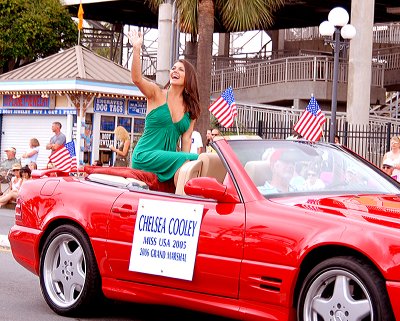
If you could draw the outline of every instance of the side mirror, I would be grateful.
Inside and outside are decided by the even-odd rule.
[[[205,198],[209,198],[217,200],[218,202],[229,203],[238,203],[239,199],[235,191],[233,193],[228,190],[227,186],[220,183],[214,178],[208,177],[199,177],[190,179],[184,186],[184,190],[187,195],[204,197]]]

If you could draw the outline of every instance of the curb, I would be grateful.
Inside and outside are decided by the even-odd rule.
[[[10,244],[8,238],[8,236],[6,235],[0,235],[0,249],[4,249],[9,250],[10,248]]]

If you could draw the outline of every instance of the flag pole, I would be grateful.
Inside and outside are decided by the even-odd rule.
[[[236,124],[237,134],[239,137],[239,129],[238,124],[236,116],[234,119]]]

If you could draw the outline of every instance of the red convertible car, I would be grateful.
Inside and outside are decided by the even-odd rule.
[[[48,305],[59,315],[75,316],[91,308],[101,297],[134,302],[176,306],[242,320],[296,320],[300,321],[355,320],[387,321],[400,319],[400,186],[398,182],[344,147],[331,144],[259,139],[255,140],[221,140],[214,143],[215,153],[205,153],[182,167],[176,188],[171,188],[171,184],[157,182],[150,173],[143,173],[127,168],[86,168],[86,177],[65,176],[38,178],[24,184],[17,201],[15,223],[9,234],[13,256],[24,267],[39,276],[42,293]]]

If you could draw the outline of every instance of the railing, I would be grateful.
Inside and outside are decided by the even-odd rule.
[[[396,47],[382,48],[384,49],[375,50],[373,53],[373,61],[380,63],[384,63],[385,65],[385,70],[396,70],[400,69],[400,46],[394,46]]]
[[[373,28],[373,42],[375,43],[390,44],[400,44],[400,24],[398,23],[391,23],[389,24],[375,24]]]
[[[337,133],[341,138],[341,143],[347,146],[354,151],[376,165],[380,166],[384,153],[390,149],[390,138],[394,135],[400,135],[400,121],[371,115],[369,124],[363,125],[352,125],[347,122],[346,117],[346,113],[338,112],[336,120],[337,122]],[[220,128],[223,133],[240,134],[256,134],[263,138],[272,139],[284,139],[290,135],[293,127],[296,123],[304,110],[267,105],[253,104],[253,105],[237,102],[238,117],[236,119],[237,126],[228,129]],[[328,141],[331,116],[330,111],[323,111],[327,119],[323,127],[323,135],[322,140]]]
[[[157,67],[157,56],[155,55],[142,55],[141,59],[142,67],[142,73],[147,77],[153,77],[156,75]]]
[[[400,44],[400,23],[391,23],[389,24],[375,24],[373,28],[373,43],[388,44]],[[296,28],[285,29],[285,41],[297,41],[306,40],[323,39],[319,32],[319,28],[315,26],[314,27]]]
[[[290,57],[282,59],[271,60],[248,64],[244,64],[241,62],[237,65],[229,68],[216,70],[212,71],[211,93],[221,92],[225,89],[230,86],[235,89],[241,89],[253,87],[258,87],[272,84],[301,81],[333,81],[333,58],[325,56],[298,56],[296,57]],[[383,87],[384,73],[384,65],[381,63],[373,63],[372,70],[372,79],[371,86]],[[343,83],[347,83],[348,67],[348,63],[342,59],[339,63],[339,69],[338,82]]]

